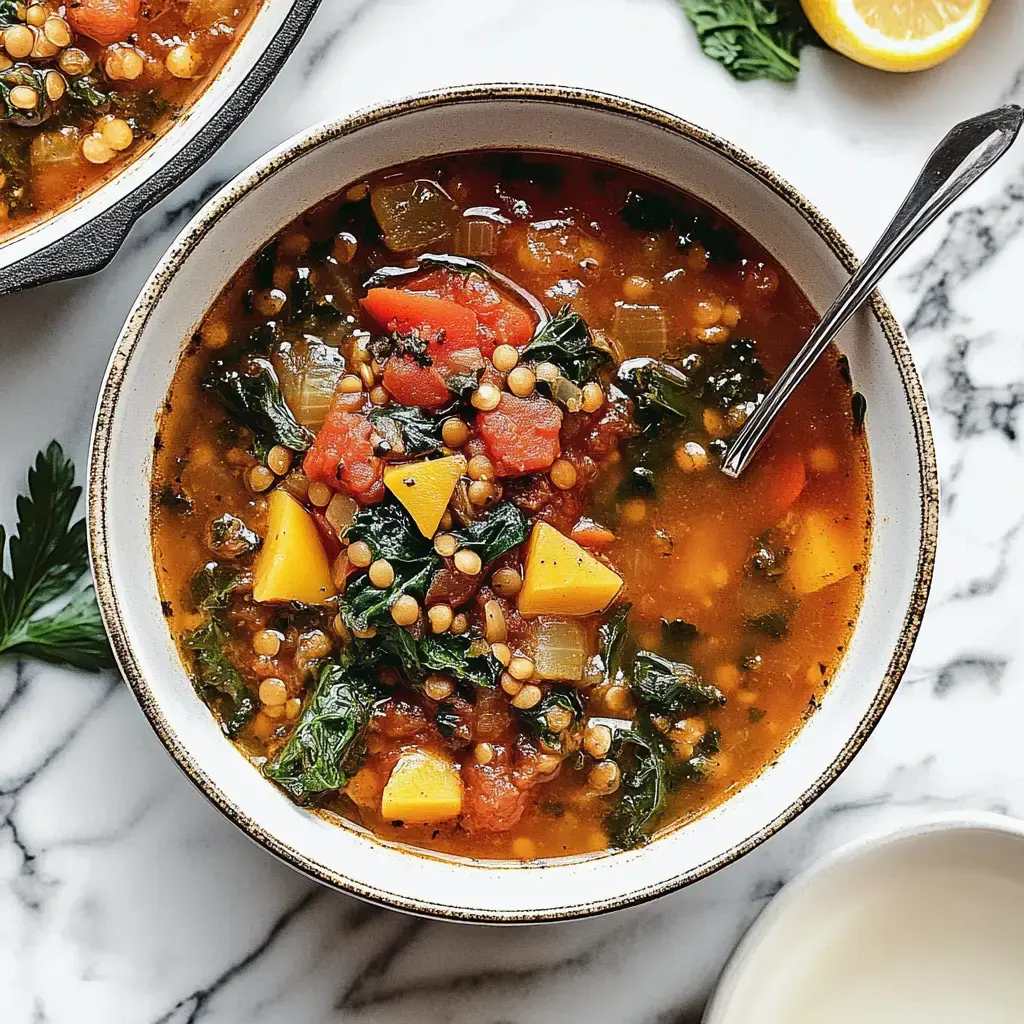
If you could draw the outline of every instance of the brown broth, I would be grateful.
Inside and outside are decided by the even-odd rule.
[[[713,458],[703,470],[667,453],[657,472],[656,498],[620,493],[630,450],[614,405],[565,418],[561,454],[579,468],[579,483],[565,492],[551,487],[542,473],[519,483],[506,481],[506,494],[567,534],[580,515],[591,515],[616,532],[603,557],[626,581],[620,600],[632,601],[631,636],[638,645],[666,653],[661,619],[680,619],[696,627],[697,637],[672,652],[725,694],[725,706],[689,715],[671,731],[676,756],[710,727],[720,731],[720,747],[703,779],[683,784],[672,793],[657,827],[669,827],[702,814],[765,770],[821,699],[845,651],[861,599],[870,538],[870,472],[866,442],[852,415],[849,376],[837,351],[821,359],[785,410],[764,450],[740,481],[729,480],[714,468],[714,438],[733,433],[741,419],[713,413],[672,443],[697,438]],[[674,355],[714,348],[695,339],[710,318],[733,337],[752,338],[769,379],[775,378],[817,322],[813,309],[791,279],[756,242],[700,204],[641,176],[589,160],[560,156],[463,155],[379,174],[369,185],[427,177],[442,184],[463,210],[493,206],[509,222],[500,228],[498,250],[485,262],[540,297],[552,312],[566,300],[598,331],[611,332],[617,304],[629,297],[665,310]],[[178,367],[158,436],[153,509],[155,563],[169,627],[177,639],[204,620],[189,597],[190,578],[212,555],[205,539],[208,522],[227,510],[262,536],[266,528],[266,498],[246,485],[248,471],[257,464],[246,435],[226,431],[224,408],[199,385],[229,334],[236,340],[268,319],[251,310],[253,274],[266,273],[250,260],[220,297]],[[542,750],[503,735],[525,796],[523,817],[509,830],[468,834],[457,822],[412,825],[384,821],[379,814],[379,791],[398,755],[411,744],[452,750],[465,775],[488,731],[474,723],[489,708],[508,705],[502,690],[480,694],[468,746],[445,741],[429,723],[437,704],[406,686],[394,699],[369,727],[367,764],[349,794],[324,794],[313,805],[361,823],[382,837],[442,852],[481,857],[550,857],[605,849],[609,841],[602,823],[621,794],[598,795],[589,781],[595,758],[571,754],[549,775]],[[281,616],[244,593],[234,597],[228,617],[231,655],[253,693],[266,675],[285,680],[293,709],[272,720],[264,708],[239,736],[239,748],[259,767],[279,751],[313,682],[301,668],[311,632],[337,646],[333,608],[292,621],[277,657],[255,657],[251,638]],[[839,582],[797,597],[751,572],[751,554],[764,536],[783,551],[809,512],[838,527],[855,550],[855,569]],[[367,236],[366,202],[348,202],[343,191],[279,235],[274,284],[288,289],[298,266],[314,263],[317,243],[348,229],[360,238],[352,280],[404,259]],[[634,230],[618,213],[630,189],[669,195],[712,227],[714,244],[738,246],[741,259],[718,260],[698,240],[679,246],[676,230]],[[601,680],[581,692],[587,716],[629,717],[634,705],[613,685]],[[791,506],[780,508],[779,471],[795,454],[806,468],[806,485]],[[333,323],[321,333],[351,359],[351,325]],[[780,607],[787,613],[780,632],[777,619],[766,622],[769,634],[749,624]],[[512,647],[524,626],[506,602]],[[192,501],[190,516],[174,510],[174,494]],[[479,600],[467,606],[471,623],[479,619]],[[592,635],[603,615],[587,620]],[[518,556],[504,556],[500,563],[518,565]],[[625,346],[622,357],[644,354]],[[326,270],[311,275],[321,285]]]

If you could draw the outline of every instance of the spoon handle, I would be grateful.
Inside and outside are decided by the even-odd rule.
[[[869,297],[879,281],[906,249],[949,205],[995,163],[1013,143],[1024,120],[1024,110],[1018,105],[1007,105],[963,121],[952,128],[934,150],[892,221],[761,403],[748,418],[730,446],[720,469],[734,479],[742,473],[767,435],[776,416],[815,363],[848,320]]]

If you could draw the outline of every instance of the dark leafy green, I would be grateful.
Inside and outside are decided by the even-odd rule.
[[[701,392],[708,403],[726,410],[739,403],[760,402],[767,390],[767,376],[756,355],[756,343],[749,339],[735,339],[719,347],[719,356],[717,360],[706,359],[707,368]]]
[[[296,276],[290,290],[289,319],[292,324],[303,324],[313,320],[328,322],[340,320],[343,314],[331,297],[317,293],[314,288],[309,267],[297,267]]]
[[[612,613],[599,628],[599,654],[606,676],[610,680],[620,679],[623,675],[623,663],[625,659],[628,636],[628,618],[632,605],[626,602],[614,607]]]
[[[194,574],[190,583],[190,593],[193,604],[197,609],[206,610],[225,609],[228,605],[231,595],[247,578],[247,573],[239,568],[210,561]]]
[[[576,383],[583,383],[594,379],[600,370],[612,358],[607,351],[594,345],[591,331],[585,320],[566,304],[545,324],[534,338],[520,353],[523,362],[550,362],[557,366],[563,376]]]
[[[342,788],[359,768],[364,752],[363,737],[375,709],[389,694],[365,671],[349,663],[329,662],[322,667],[316,689],[304,708],[292,734],[277,756],[265,769],[265,774],[297,799],[307,799],[323,792]]]
[[[439,451],[443,445],[442,430],[443,423],[451,415],[451,411],[433,412],[417,407],[410,407],[391,403],[387,406],[374,408],[369,414],[369,419],[374,429],[389,446],[389,450],[377,454],[384,455],[393,453],[408,456],[431,454]]]
[[[461,723],[461,718],[452,704],[443,701],[438,704],[435,714],[434,720],[442,737],[451,738]]]
[[[634,660],[631,688],[635,699],[652,712],[674,714],[697,708],[720,706],[725,703],[725,697],[720,690],[712,685],[703,683],[694,669],[689,665],[671,660],[649,651],[640,650]]]
[[[663,810],[669,783],[670,748],[668,743],[650,724],[648,720],[640,717],[632,728],[618,733],[615,737],[610,755],[620,766],[621,778],[616,804],[605,820],[605,828],[611,844],[624,849],[632,849],[647,842]]]
[[[451,676],[456,682],[478,687],[494,688],[500,678],[503,667],[490,652],[474,654],[474,643],[469,635],[427,633],[419,640],[408,630],[393,624],[386,624],[378,629],[377,635],[368,641],[357,641],[360,665],[388,665],[398,670],[406,680],[414,684],[421,684],[431,672],[436,672]]]
[[[764,78],[782,82],[793,81],[800,70],[800,50],[814,35],[797,0],[678,0],[683,11],[693,25],[704,53],[721,64],[736,78],[741,81]]]
[[[350,630],[362,631],[383,621],[387,621],[390,607],[400,596],[408,594],[422,600],[428,587],[434,570],[441,562],[436,556],[428,556],[417,560],[392,564],[395,571],[394,582],[385,589],[379,589],[370,582],[368,575],[360,575],[347,585],[341,601],[341,613],[343,621]]]
[[[427,340],[414,331],[406,335],[393,330],[390,334],[374,336],[367,345],[372,357],[382,364],[392,356],[407,356],[413,358],[419,366],[431,366],[433,361],[427,352],[428,344]]]
[[[542,741],[548,749],[569,751],[579,745],[575,740],[581,731],[584,715],[583,705],[579,693],[575,688],[562,684],[556,684],[549,689],[534,707],[526,710],[517,710],[517,716],[531,735]],[[547,720],[549,713],[557,708],[568,711],[572,716],[572,721],[566,729],[556,733],[551,730]]]
[[[627,193],[619,214],[626,224],[634,230],[648,232],[664,232],[672,229],[677,233],[677,246],[683,248],[695,242],[701,243],[709,257],[731,263],[737,261],[741,254],[737,244],[734,231],[725,225],[717,226],[703,213],[691,209],[677,200],[657,192],[631,189]]]
[[[54,111],[54,104],[48,97],[45,86],[46,69],[35,68],[27,64],[17,64],[0,73],[0,124],[8,123],[21,127],[33,127],[43,123],[51,117]],[[37,93],[38,100],[34,106],[28,110],[17,107],[11,101],[11,90],[21,86],[29,87]]]
[[[527,520],[516,505],[508,501],[501,501],[466,525],[451,532],[459,539],[461,546],[477,552],[485,566],[508,551],[525,542],[527,534]]]
[[[780,611],[774,611],[746,620],[746,625],[750,628],[762,633],[774,640],[780,640],[789,635],[789,619],[787,613]]]
[[[311,444],[313,437],[310,431],[298,423],[283,397],[277,376],[268,360],[253,357],[242,371],[217,363],[203,385],[221,400],[229,414],[253,432],[259,442],[267,446],[280,444],[299,452],[305,451]]]
[[[395,577],[390,587],[380,590],[371,584],[367,575],[359,576],[349,582],[341,599],[340,607],[343,620],[350,629],[361,631],[386,619],[390,606],[402,593],[423,598],[433,572],[441,563],[428,540],[424,538],[407,512],[396,499],[390,497],[380,504],[358,510],[345,535],[351,541],[363,540],[368,544],[374,557],[387,559],[394,569]]]
[[[211,618],[184,636],[184,643],[193,652],[195,670],[193,680],[197,691],[205,700],[214,702],[219,708],[223,731],[230,737],[234,738],[257,711],[257,703],[226,651],[227,636],[216,619]]]
[[[262,541],[258,534],[247,527],[243,520],[229,513],[225,513],[211,521],[209,541],[212,550],[224,557],[234,558],[254,553],[261,545]]]
[[[689,376],[674,367],[654,359],[642,357],[624,361],[617,370],[616,380],[620,387],[634,399],[637,422],[646,433],[658,430],[666,416],[682,421],[683,425],[692,427],[700,423],[703,415],[703,404],[700,400],[699,390]]]
[[[28,493],[16,497],[17,526],[8,543],[6,531],[0,525],[0,655],[30,656],[47,662],[96,671],[113,665],[113,660],[91,586],[74,591],[88,570],[85,520],[71,521],[82,491],[75,483],[75,467],[55,440],[44,452],[40,452],[28,474]],[[74,592],[69,601],[48,614],[41,614],[45,607]],[[4,572],[3,557],[7,547],[10,570]]]

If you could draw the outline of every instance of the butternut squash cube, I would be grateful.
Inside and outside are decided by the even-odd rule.
[[[255,562],[253,596],[257,602],[299,602],[312,605],[322,604],[337,594],[332,581],[329,562],[313,518],[298,501],[283,489],[276,489],[268,497],[268,534]]]
[[[855,531],[845,524],[834,522],[827,514],[813,510],[804,517],[793,540],[786,568],[786,578],[792,590],[801,595],[816,592],[845,578],[851,574],[860,554]]]
[[[549,615],[568,616],[583,616],[602,611],[613,601],[623,585],[622,578],[575,542],[547,523],[541,522],[534,527],[529,540],[523,584],[518,597],[519,612],[525,616]]]
[[[465,457],[460,454],[439,459],[390,467],[384,471],[384,483],[408,511],[423,535],[428,538],[433,537],[460,477],[466,472],[467,464]]]
[[[397,762],[383,791],[381,813],[386,820],[409,822],[436,822],[456,817],[461,813],[463,797],[463,785],[458,767],[451,758],[445,754],[425,749],[416,749],[403,754]]]

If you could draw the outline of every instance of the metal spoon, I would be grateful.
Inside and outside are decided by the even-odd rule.
[[[740,476],[767,435],[776,416],[815,363],[850,318],[870,296],[880,279],[908,247],[954,200],[996,163],[1014,141],[1024,121],[1024,110],[1018,105],[1007,105],[956,124],[936,147],[887,229],[766,396],[737,433],[721,465],[722,472],[733,479]]]

